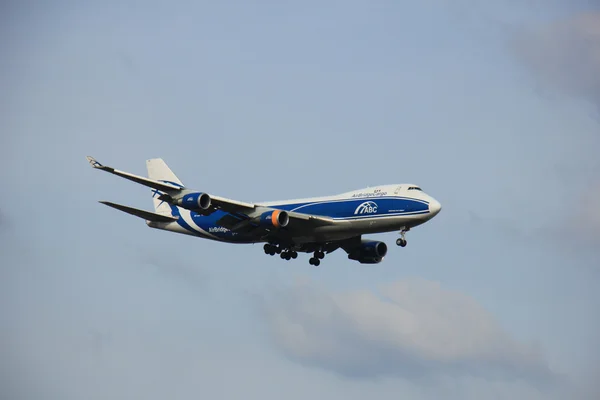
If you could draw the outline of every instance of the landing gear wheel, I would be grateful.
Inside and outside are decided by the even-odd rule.
[[[401,238],[397,239],[396,243],[398,246],[405,247],[407,245],[407,241],[404,239]]]
[[[325,255],[324,252],[320,251],[316,251],[318,252],[315,252],[315,257],[319,259],[324,259]]]
[[[265,244],[263,248],[264,248],[264,250],[265,254],[273,256],[276,252],[276,247],[270,244]]]
[[[296,259],[298,255],[299,254],[295,251],[294,250],[291,254],[291,257],[294,259]]]
[[[313,257],[309,259],[309,262],[311,265],[318,266],[320,265],[320,260],[317,258]]]

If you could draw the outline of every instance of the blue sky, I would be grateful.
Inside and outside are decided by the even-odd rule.
[[[0,37],[3,58],[0,157],[0,274],[2,330],[0,388],[24,398],[187,398],[200,396],[266,398],[440,398],[593,398],[597,394],[599,318],[600,200],[600,117],[600,9],[591,2],[493,2],[428,0],[423,2],[339,2],[290,4],[275,2],[101,2],[5,7]],[[149,190],[89,168],[85,155],[120,169],[145,175],[145,159],[161,156],[186,185],[246,202],[331,194],[377,184],[413,182],[441,201],[444,209],[432,222],[410,232],[406,249],[393,246],[382,264],[362,266],[335,252],[316,269],[304,257],[288,262],[265,256],[260,246],[231,246],[148,229],[143,222],[96,203],[101,199],[151,209]],[[393,244],[392,233],[374,236]]]

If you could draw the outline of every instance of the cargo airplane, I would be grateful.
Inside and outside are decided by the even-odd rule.
[[[409,230],[430,220],[440,212],[441,206],[439,202],[421,190],[419,186],[411,184],[396,184],[365,188],[332,196],[307,198],[293,200],[246,203],[187,188],[160,158],[146,160],[148,178],[128,173],[101,164],[89,155],[88,160],[93,168],[105,171],[151,188],[155,213],[105,201],[101,203],[145,220],[148,227],[229,243],[264,243],[264,252],[269,255],[279,254],[283,260],[297,259],[298,252],[312,253],[309,263],[317,267],[326,254],[341,248],[347,253],[349,259],[366,264],[380,263],[384,258],[388,249],[385,242],[363,238],[363,234],[370,234],[398,231],[400,236],[395,243],[403,248],[407,243],[405,235]]]

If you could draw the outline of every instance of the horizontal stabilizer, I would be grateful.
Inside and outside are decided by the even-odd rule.
[[[138,209],[114,203],[105,201],[100,201],[100,203],[135,216],[149,221],[158,222],[172,222],[177,220],[178,218],[170,216],[162,215]]]

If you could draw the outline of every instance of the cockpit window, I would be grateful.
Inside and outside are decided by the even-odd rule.
[[[408,190],[415,190],[422,191],[422,189],[418,187],[414,186],[413,187],[409,187]]]

